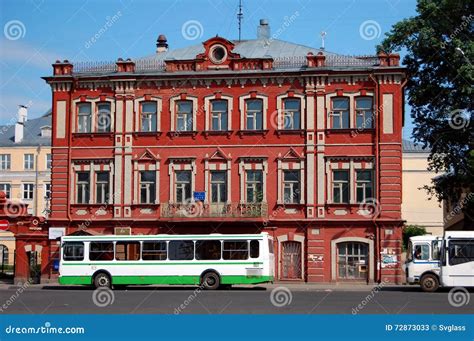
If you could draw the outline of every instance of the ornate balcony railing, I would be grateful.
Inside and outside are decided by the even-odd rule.
[[[248,218],[264,218],[268,216],[268,203],[246,203],[214,204],[206,204],[199,202],[192,202],[188,203],[161,203],[161,217],[166,218]]]

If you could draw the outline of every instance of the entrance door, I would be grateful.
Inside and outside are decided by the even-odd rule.
[[[38,252],[36,251],[30,251],[26,253],[29,260],[29,277],[30,281],[34,284],[39,284],[41,275],[40,265],[38,262]]]
[[[302,270],[301,266],[302,256],[302,250],[300,242],[291,241],[287,241],[282,243],[282,249],[281,253],[282,257],[282,273],[281,275],[282,279],[294,280],[302,278]]]
[[[337,244],[338,260],[338,279],[345,280],[362,280],[366,281],[368,278],[368,244],[357,242],[345,242]]]

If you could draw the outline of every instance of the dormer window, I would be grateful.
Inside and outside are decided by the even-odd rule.
[[[50,137],[52,136],[51,134],[51,130],[52,132],[51,126],[44,126],[40,128],[41,130],[41,137]]]
[[[214,64],[220,64],[224,62],[226,60],[227,56],[227,51],[225,47],[221,45],[217,44],[212,47],[209,52],[209,57]]]

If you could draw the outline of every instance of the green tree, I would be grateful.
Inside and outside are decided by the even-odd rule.
[[[408,77],[407,88],[408,102],[412,109],[411,115],[414,122],[413,136],[416,141],[430,148],[429,169],[444,175],[435,178],[431,186],[425,188],[440,200],[446,199],[453,203],[461,202],[462,194],[472,193],[474,189],[474,153],[472,152],[474,143],[474,123],[472,119],[473,105],[472,96],[474,73],[474,45],[473,41],[474,21],[474,0],[418,0],[416,16],[402,20],[394,25],[377,50],[386,52],[401,51],[404,56],[403,63],[407,69]],[[462,205],[468,224],[472,224],[474,201],[470,200]]]
[[[424,235],[426,234],[426,229],[417,225],[408,225],[403,228],[402,234],[403,244],[403,250],[407,250],[409,238],[413,236]]]

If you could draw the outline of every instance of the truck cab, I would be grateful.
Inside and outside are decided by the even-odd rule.
[[[438,289],[440,282],[439,274],[440,272],[439,264],[440,256],[440,251],[442,243],[442,237],[430,235],[413,236],[409,240],[407,252],[407,258],[404,267],[407,283],[412,284],[419,284],[423,291],[433,292]]]

